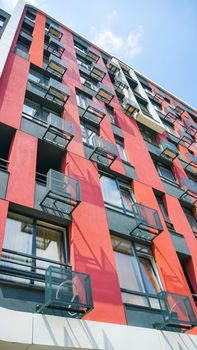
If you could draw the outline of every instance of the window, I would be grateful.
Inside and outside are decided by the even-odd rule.
[[[131,241],[114,236],[111,236],[112,244],[116,263],[120,286],[122,294],[122,299],[124,303],[155,308],[159,308],[159,304],[157,298],[157,293],[159,293],[161,289],[158,275],[152,254],[152,252],[150,248],[141,244],[133,243]]]
[[[191,210],[187,208],[183,208],[183,210],[186,216],[191,227],[193,231],[196,235],[197,238],[197,222]]]
[[[0,265],[10,269],[14,269],[32,272],[35,271],[40,274],[44,274],[47,267],[56,263],[64,263],[66,259],[65,238],[65,229],[37,220],[25,216],[10,212],[7,218],[4,238],[3,249],[7,249],[2,254],[2,261]],[[18,280],[18,277],[11,277],[11,280]],[[33,257],[42,258],[42,260],[37,259],[33,259]],[[7,279],[9,278],[1,275],[1,278]],[[27,275],[26,283],[30,282]],[[31,279],[31,285],[33,282]],[[46,260],[51,260],[50,262]]]
[[[108,106],[107,107],[107,111],[110,121],[112,124],[116,124],[115,116],[114,113],[113,109]]]
[[[0,15],[0,28],[2,28],[6,19],[4,19],[6,18]]]
[[[20,41],[18,41],[17,44],[17,49],[18,49],[26,53],[30,52],[29,51],[29,45],[26,44]]]
[[[49,78],[45,76],[37,71],[31,68],[29,74],[29,80],[41,85],[46,86],[48,85]]]
[[[156,135],[154,131],[149,129],[149,128],[146,127],[141,124],[138,124],[140,130],[143,138],[144,138],[144,140],[155,145],[157,145],[156,139]]]
[[[166,131],[173,135],[177,136],[175,131],[173,127],[172,126],[168,124],[163,121],[163,123],[165,127]]]
[[[165,205],[163,199],[161,197],[157,197],[157,201],[163,216],[164,220],[168,223],[170,223],[170,219]]]
[[[89,69],[90,67],[87,61],[86,61],[81,58],[77,57],[77,63],[81,66],[85,67],[85,68]]]
[[[93,127],[82,124],[81,123],[82,136],[83,142],[89,145],[89,146],[93,146],[93,138],[96,134],[97,136],[97,130],[94,128]]]
[[[76,95],[77,101],[77,105],[82,108],[86,109],[87,105],[87,96],[79,92],[77,92]]]
[[[125,183],[118,182],[115,178],[109,177],[102,174],[101,173],[100,179],[101,187],[103,198],[104,201],[106,206],[125,213],[131,215],[132,213],[132,208],[134,201],[134,196],[131,187]]]
[[[23,115],[25,115],[32,118],[37,119],[44,120],[42,121],[47,121],[47,118],[50,113],[57,115],[59,117],[60,117],[59,115],[51,110],[40,105],[28,99],[25,99],[23,107]]]
[[[82,45],[77,42],[74,41],[74,45],[75,49],[76,49],[82,52],[82,53],[86,53],[86,48]]]
[[[33,11],[27,10],[26,15],[27,18],[34,22],[35,21],[35,17],[36,17],[35,13],[31,12]]]
[[[157,164],[158,174],[159,172],[160,177],[161,177],[168,180],[172,182],[176,182],[176,180],[173,173],[171,168],[168,167],[163,164],[159,164],[161,163]]]
[[[80,75],[80,78],[81,84],[93,90],[96,90],[96,85],[89,79],[85,77]]]
[[[124,143],[122,141],[118,140],[116,140],[116,143],[119,155],[122,161],[128,162],[128,160],[124,146]]]

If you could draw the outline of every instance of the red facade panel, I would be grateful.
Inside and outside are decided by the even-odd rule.
[[[29,52],[30,58],[30,62],[42,68],[43,64],[43,54],[44,46],[45,28],[46,16],[45,16],[41,13],[38,12],[36,16],[35,23],[35,25],[32,36],[32,43]]]

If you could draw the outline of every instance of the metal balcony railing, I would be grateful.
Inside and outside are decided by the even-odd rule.
[[[56,26],[52,24],[50,24],[49,28],[47,34],[48,32],[48,34],[53,36],[59,40],[61,39],[63,35],[63,31],[59,28]]]
[[[126,83],[124,80],[117,76],[115,76],[114,81],[115,90],[119,93],[123,93],[123,92],[124,89],[128,89],[129,85],[128,87],[127,81]]]
[[[177,114],[174,109],[170,106],[168,106],[168,110],[164,118],[165,120],[172,124],[174,124],[178,117]]]
[[[86,57],[92,61],[97,62],[99,60],[100,56],[98,53],[94,48],[88,47],[87,51],[86,52]]]
[[[120,68],[118,64],[117,64],[113,61],[111,60],[113,59],[109,59],[107,63],[107,67],[109,72],[113,74],[116,74],[120,72]]]
[[[89,159],[91,159],[109,167],[110,167],[115,160],[118,156],[118,153],[115,146],[110,142],[107,140],[103,139],[103,138],[96,135],[94,135],[92,139],[92,141],[94,149],[92,153],[90,155]],[[102,162],[102,158],[105,158],[103,159],[107,160],[107,164]]]
[[[46,70],[50,73],[55,75],[59,78],[62,78],[67,69],[67,66],[64,61],[60,59],[56,56],[52,54],[49,57],[49,61],[46,67]]]
[[[184,131],[180,131],[179,134],[179,142],[177,142],[181,144],[185,147],[188,148],[194,143],[194,139],[193,138],[188,132]]]
[[[136,226],[129,232],[131,236],[133,236],[139,239],[150,241],[151,241],[159,234],[163,231],[163,227],[160,220],[157,210],[151,208],[141,204],[135,203],[134,203],[132,207],[132,210],[134,214],[136,223]]]
[[[45,44],[46,49],[51,53],[60,58],[61,58],[62,55],[65,49],[65,47],[64,43],[53,37],[49,37],[49,39],[48,43]]]
[[[2,170],[7,172],[8,170],[9,161],[5,159],[1,158],[0,159],[0,170]]]
[[[0,280],[11,282],[18,285],[23,284],[31,286],[39,286],[41,294],[43,291],[43,305],[35,305],[36,311],[42,313],[52,310],[56,311],[56,314],[64,312],[64,315],[70,317],[80,318],[93,308],[93,304],[91,284],[89,275],[82,272],[72,271],[71,266],[67,264],[49,259],[48,259],[3,248],[0,263]]]
[[[55,215],[62,215],[66,214],[70,215],[73,211],[81,202],[80,185],[79,181],[75,179],[60,172],[50,169],[47,174],[46,179],[46,192],[41,200],[40,205],[44,211],[49,212]]]
[[[111,102],[114,97],[114,94],[112,89],[100,82],[99,83],[97,86],[98,89],[96,94],[95,97],[105,103],[108,104]]]
[[[124,113],[128,115],[128,116],[132,116],[134,113],[139,111],[139,109],[137,103],[128,98],[125,97],[123,100],[123,109]]]
[[[106,114],[105,109],[100,105],[96,103],[89,99],[87,99],[86,102],[86,106],[87,106],[83,113],[82,112],[81,118],[82,118],[89,120],[90,118],[92,122],[92,120],[91,116],[93,115],[95,117],[94,119],[96,124],[99,125],[101,121],[102,121]]]
[[[106,74],[106,70],[101,66],[98,64],[94,62],[93,62],[91,67],[90,70],[90,76],[98,80],[98,81],[102,81]]]
[[[182,106],[178,105],[174,108],[174,109],[179,116],[183,115],[182,114],[185,110]]]
[[[161,151],[160,156],[164,157],[167,160],[172,161],[179,155],[179,151],[177,147],[172,143],[166,140],[162,140],[160,144]]]
[[[181,178],[180,181],[180,183],[183,189],[184,189],[184,193],[181,195],[180,199],[186,200],[187,202],[188,198],[194,205],[197,201],[197,182],[194,181],[190,179],[186,178]]]
[[[42,137],[44,139],[49,142],[59,146],[60,147],[65,149],[71,141],[74,136],[74,132],[73,125],[70,121],[64,119],[57,116],[52,113],[50,113],[47,118],[47,128]]]
[[[168,292],[162,292],[158,293],[158,298],[163,318],[163,323],[159,323],[155,324],[156,329],[161,329],[165,330],[170,329],[167,327],[176,328],[174,329],[180,328],[181,331],[187,330],[197,325],[197,321],[194,310],[193,310],[190,299],[189,297],[184,295]]]
[[[188,161],[188,163],[186,167],[184,168],[186,169],[190,166],[195,167],[193,168],[197,168],[197,156],[194,155],[189,152],[186,154]]]
[[[63,84],[52,78],[50,78],[45,96],[45,98],[46,98],[54,102],[63,107],[68,99],[70,95],[70,90],[68,86],[66,86]]]
[[[190,134],[191,136],[195,136],[197,132],[197,123],[193,122],[195,121],[189,120],[187,117],[184,121],[184,123],[186,127],[186,132]]]

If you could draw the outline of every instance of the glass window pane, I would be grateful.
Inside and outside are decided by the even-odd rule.
[[[125,151],[124,146],[118,143],[116,143],[120,158],[124,161],[128,161],[127,156]]]
[[[23,113],[24,113],[30,116],[34,117],[38,117],[40,113],[40,106],[34,102],[30,101],[32,100],[25,99],[25,101],[23,107]]]
[[[130,241],[122,239],[121,238],[112,236],[112,242],[114,253],[117,269],[120,285],[121,288],[127,289],[133,291],[144,292],[143,284],[141,278],[140,271],[138,266],[136,257],[133,254],[132,246]]]
[[[160,290],[160,289],[156,274],[153,267],[151,262],[148,258],[142,257],[140,255],[139,260],[141,269],[145,285],[148,292],[148,293],[153,294],[157,294]]]
[[[10,213],[6,221],[5,233],[4,237],[3,248],[6,249],[11,250],[17,253],[32,254],[32,244],[33,224],[32,220],[26,217],[16,214]],[[30,270],[31,260],[25,257],[8,253],[2,252],[2,258],[7,260],[7,262],[1,262],[1,265],[11,268],[15,268],[21,270]],[[8,277],[12,280],[13,278]]]
[[[100,180],[101,184],[101,188],[104,201],[105,202],[111,204],[115,206],[122,207],[122,203],[119,189],[115,180],[109,177],[103,176],[101,176]]]
[[[37,225],[36,230],[36,256],[52,260],[59,262],[63,262],[62,239],[62,233],[61,231],[57,231],[47,227]],[[38,259],[37,264],[37,268],[38,266],[40,267],[47,268],[51,263],[40,261]],[[37,271],[40,272],[42,271]]]
[[[124,206],[125,209],[129,211],[130,211],[134,210],[132,209],[133,201],[130,191],[126,189],[121,188],[121,193]]]
[[[169,180],[174,182],[175,180],[174,176],[171,169],[169,169],[161,165],[159,165],[158,168],[159,174],[163,177]]]
[[[135,294],[131,294],[123,292],[121,294],[123,303],[139,305],[140,306],[148,307],[149,306],[148,302],[147,297]]]
[[[97,134],[95,132],[89,129],[85,129],[87,130],[87,134],[88,140],[87,140],[89,145],[93,146],[93,137]]]

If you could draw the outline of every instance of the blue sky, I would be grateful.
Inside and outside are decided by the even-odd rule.
[[[91,41],[95,42],[102,48],[128,63],[129,65],[150,78],[194,107],[197,107],[197,91],[196,87],[197,75],[197,47],[196,43],[197,27],[197,22],[196,18],[197,10],[197,0],[139,0],[135,1],[131,0],[101,0],[97,1],[87,0],[32,0],[33,3],[69,27],[86,37]],[[0,0],[0,6],[11,12],[17,0]]]

